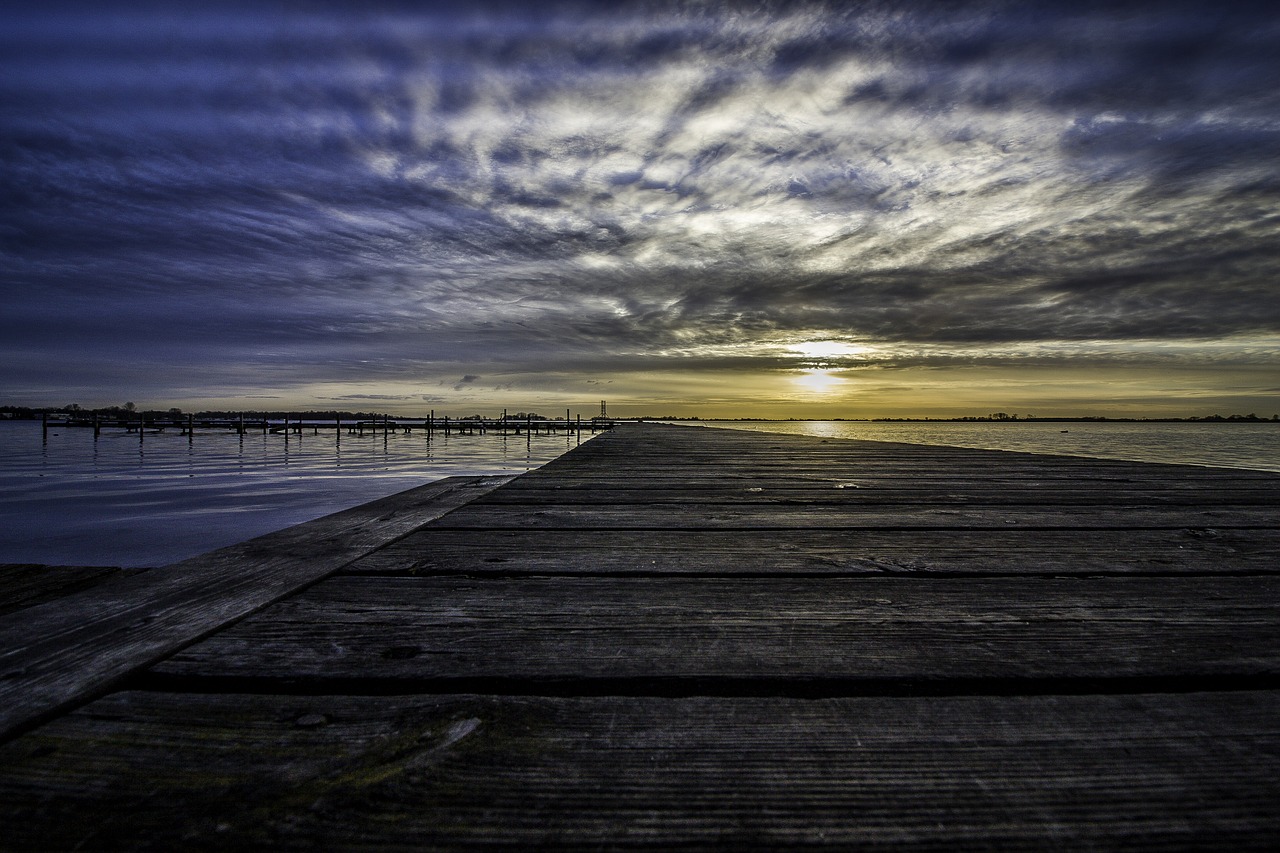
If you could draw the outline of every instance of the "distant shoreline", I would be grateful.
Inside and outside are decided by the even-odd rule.
[[[1226,417],[1218,416],[1197,417],[1135,418],[1095,416],[1053,417],[1022,417],[996,418],[971,416],[947,418],[941,417],[907,418],[722,418],[676,417],[613,418],[613,420],[641,420],[764,423],[811,422],[880,423],[1097,423],[1101,422],[1128,423],[1280,423],[1280,418],[1264,418],[1256,416],[1233,416]]]
[[[846,422],[851,423],[1197,423],[1280,423],[1280,415],[1268,418],[1251,415],[1162,417],[1063,416],[1030,417],[1013,415],[938,417],[799,417],[777,418],[682,416],[668,415],[618,416],[583,418],[583,423],[593,420],[624,422],[660,421],[671,422],[764,423]],[[410,421],[427,421],[429,416],[364,412],[300,411],[246,411],[240,412],[206,411],[190,413],[196,420],[244,417],[255,419],[328,422],[337,419],[348,421],[383,419]],[[0,421],[39,421],[44,416],[60,418],[81,418],[93,416],[95,409],[72,412],[57,408],[28,409],[24,407],[0,407]],[[172,411],[140,410],[127,413],[130,418],[187,418],[186,412],[175,415]],[[463,422],[481,417],[473,415],[464,417],[450,417],[449,420]],[[532,413],[531,420],[559,420]],[[523,422],[526,418],[522,413],[507,420]],[[444,421],[445,415],[433,413],[433,420]],[[118,412],[110,412],[109,416],[118,417]],[[96,410],[100,414],[108,414],[106,410]]]

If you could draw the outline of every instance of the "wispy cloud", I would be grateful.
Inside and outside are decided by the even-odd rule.
[[[1239,358],[1279,360],[1280,186],[1273,161],[1280,146],[1280,15],[1248,4],[868,4],[856,7],[786,4],[745,16],[711,5],[560,7],[556,13],[419,11],[394,5],[372,14],[292,10],[259,16],[222,8],[203,13],[27,10],[0,37],[0,241],[7,306],[0,329],[11,364],[34,352],[112,360],[121,340],[180,350],[179,369],[293,385],[319,380],[426,377],[461,390],[503,370],[715,357],[725,346],[766,364],[787,341],[826,336],[870,344],[883,364],[938,359],[1114,358],[1123,349],[1162,359],[1202,359],[1197,342],[1249,340]],[[45,380],[33,359],[26,379]]]

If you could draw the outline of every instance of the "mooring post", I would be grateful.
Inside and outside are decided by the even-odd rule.
[[[96,412],[94,412],[93,417],[93,434],[95,439],[99,438],[100,432],[99,414]]]
[[[187,430],[189,441],[189,443],[193,443],[194,429],[194,418],[193,414],[188,414],[187,419],[188,419]]]
[[[47,442],[48,434],[48,417],[47,412],[41,412],[42,430],[42,441]]]

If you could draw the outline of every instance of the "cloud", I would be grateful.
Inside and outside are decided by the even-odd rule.
[[[1273,360],[1280,328],[1277,150],[1280,17],[1253,4],[899,4],[772,4],[750,17],[712,6],[624,4],[612,11],[570,5],[542,14],[495,6],[464,14],[392,4],[360,16],[326,5],[253,17],[231,5],[194,14],[43,6],[18,13],[0,40],[0,230],[6,312],[0,323],[1,353],[31,388],[49,379],[42,360],[140,370],[129,342],[181,353],[154,370],[274,384],[426,377],[462,391],[481,379],[461,368],[528,370],[620,358],[655,365],[741,346],[767,363],[769,347],[788,340],[835,337],[878,345],[885,365],[951,351],[972,359],[1035,359],[1038,345],[1074,341],[1079,359],[1105,344],[1249,339]]]
[[[413,399],[410,395],[396,394],[346,394],[332,397],[327,399],[338,400],[359,400],[382,401],[396,401]]]

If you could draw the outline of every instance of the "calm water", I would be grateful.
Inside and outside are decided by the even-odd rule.
[[[521,473],[551,460],[579,443],[577,435],[435,435],[429,440],[424,433],[333,437],[333,432],[290,436],[198,431],[192,442],[176,433],[148,434],[143,438],[117,430],[104,431],[95,443],[91,429],[53,428],[43,444],[39,422],[0,422],[0,562],[90,565],[159,566],[449,476]]]
[[[816,436],[930,444],[1132,460],[1280,471],[1280,423],[1266,422],[1196,423],[1154,423],[944,422],[930,423],[790,422],[706,423],[710,426]]]

